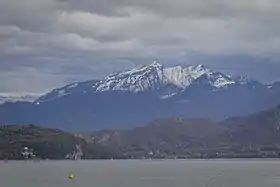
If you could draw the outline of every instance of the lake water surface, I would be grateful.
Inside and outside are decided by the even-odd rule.
[[[280,187],[280,160],[116,160],[112,161],[88,160],[83,161],[44,161],[38,162],[10,161],[6,163],[0,160],[0,186],[3,187]],[[73,180],[68,180],[68,173],[74,173],[77,177]]]

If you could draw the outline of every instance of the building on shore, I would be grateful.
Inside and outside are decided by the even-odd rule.
[[[34,153],[32,148],[24,147],[22,151],[21,150],[21,155],[22,155],[24,159],[31,159],[35,157]]]

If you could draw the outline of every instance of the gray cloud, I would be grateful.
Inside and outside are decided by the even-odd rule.
[[[71,81],[90,79],[101,77],[108,73],[132,67],[136,63],[146,63],[155,59],[161,59],[166,65],[176,63],[189,64],[195,59],[192,54],[200,54],[200,61],[217,68],[226,66],[232,69],[239,66],[241,62],[223,62],[219,60],[213,65],[212,61],[202,57],[229,55],[233,59],[238,59],[238,56],[253,56],[247,62],[258,64],[255,59],[264,59],[268,57],[274,59],[273,63],[262,62],[268,69],[278,67],[280,44],[280,2],[276,0],[177,0],[62,0],[0,0],[0,76],[4,82],[0,83],[0,92],[44,92],[51,88],[62,85]],[[257,70],[246,70],[247,73],[259,78],[256,72],[264,76],[262,80],[280,79],[274,70],[268,79],[268,73],[262,74],[261,68]]]

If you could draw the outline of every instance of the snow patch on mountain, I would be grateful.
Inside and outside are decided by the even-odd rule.
[[[220,75],[219,75],[213,83],[214,86],[217,87],[223,87],[227,85],[233,84],[237,83],[236,82],[226,77],[224,77]]]
[[[163,95],[159,98],[161,99],[166,99],[174,96],[178,94],[176,93],[168,93],[170,94]]]
[[[169,68],[164,69],[164,72],[165,76],[169,83],[174,84],[179,87],[183,89],[185,89],[192,84],[192,83],[203,75],[207,77],[208,84],[218,88],[223,87],[227,85],[236,83],[234,80],[227,76],[221,73],[217,73],[212,71],[212,70],[206,68],[202,65],[198,65],[196,66],[190,66],[186,68],[184,68],[180,66]]]

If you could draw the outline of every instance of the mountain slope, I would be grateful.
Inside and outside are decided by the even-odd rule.
[[[260,157],[264,156],[273,157],[280,157],[280,105],[278,107],[243,117],[230,118],[218,123],[203,119],[168,118],[166,118],[154,121],[144,126],[135,128],[131,130],[117,131],[101,131],[90,134],[80,134],[79,136],[90,142],[94,142],[110,149],[116,147],[120,150],[128,157],[164,157],[173,156],[212,157]]]
[[[214,120],[219,120],[234,116],[245,115],[258,111],[270,108],[280,103],[280,88],[279,83],[268,85],[264,85],[256,81],[241,77],[235,77],[211,70],[201,65],[185,67],[178,66],[165,68],[160,64],[155,62],[150,65],[146,65],[122,72],[112,74],[101,80],[91,80],[84,82],[76,82],[54,90],[42,96],[32,103],[7,103],[0,105],[0,123],[7,124],[22,124],[31,123],[41,125],[47,127],[53,127],[68,130],[95,130],[115,128],[131,128],[159,118],[170,117],[185,117],[208,118]]]
[[[38,96],[28,95],[24,95],[26,96],[0,96],[0,104],[3,104],[7,102],[33,102],[38,99]]]
[[[227,131],[226,136],[236,143],[241,142],[251,146],[256,146],[260,144],[267,145],[272,145],[275,143],[280,145],[280,105],[275,108],[247,116],[243,117],[238,117],[230,118],[222,122],[222,125],[226,127]]]
[[[21,153],[25,147],[31,148],[36,158],[43,159],[66,159],[72,158],[79,155],[83,158],[88,158],[90,159],[95,158],[99,159],[106,158],[112,158],[110,157],[118,158],[118,152],[111,149],[110,150],[94,143],[87,143],[84,139],[77,137],[70,133],[62,131],[58,129],[43,128],[33,125],[0,125],[0,159],[25,159]]]
[[[60,159],[64,159],[67,154],[72,153],[76,145],[81,145],[84,149],[86,144],[82,139],[77,138],[70,134],[59,130],[53,129],[45,129],[31,125],[11,125],[7,126],[3,125],[0,128],[0,159],[6,158],[13,159],[22,159],[21,151],[22,151],[24,147],[29,147],[34,149],[34,153],[37,157],[41,158]]]
[[[36,156],[40,158],[59,159],[63,159],[68,157],[68,155],[74,155],[77,150],[78,145],[81,149],[82,153],[82,158],[104,158],[108,159],[113,158],[170,158],[177,157],[182,158],[186,157],[201,158],[262,157],[280,157],[280,105],[278,107],[243,117],[236,117],[227,119],[218,123],[206,119],[190,118],[164,118],[153,121],[144,126],[140,126],[129,130],[106,130],[89,133],[78,133],[72,134],[56,129],[43,128],[32,125],[4,125],[0,126],[0,159],[23,159],[21,152],[25,146],[33,149]]]

